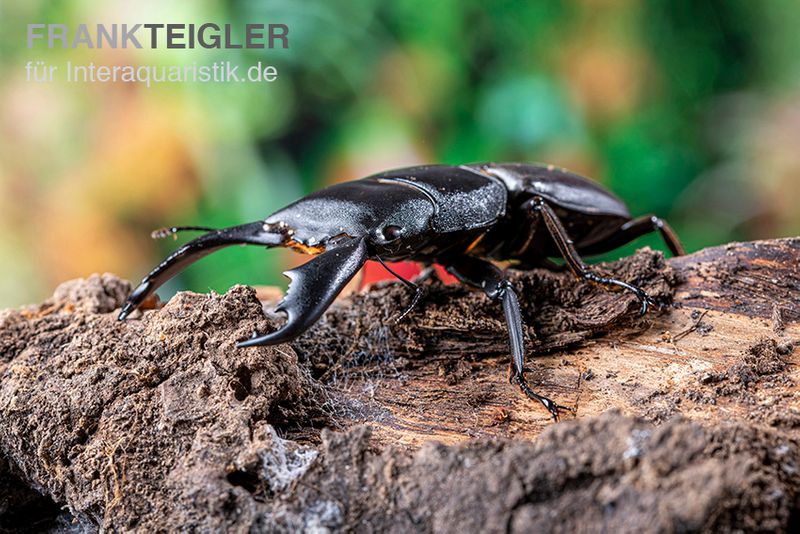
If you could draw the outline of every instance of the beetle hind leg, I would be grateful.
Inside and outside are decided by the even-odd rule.
[[[646,215],[628,221],[621,225],[617,231],[609,238],[604,241],[602,247],[588,247],[585,252],[589,255],[617,248],[649,233],[658,232],[669,249],[673,256],[680,256],[685,254],[685,250],[679,239],[677,234],[666,221],[654,215]]]
[[[593,283],[606,286],[618,287],[634,294],[640,302],[640,312],[643,316],[648,310],[649,306],[656,305],[655,301],[642,289],[621,280],[602,276],[594,272],[581,258],[567,232],[557,215],[549,205],[540,197],[535,197],[529,201],[531,210],[540,214],[550,235],[564,258],[569,269],[578,277]]]
[[[538,394],[530,387],[525,377],[524,360],[525,352],[522,319],[518,299],[512,286],[505,278],[501,270],[490,262],[473,257],[464,256],[459,258],[448,265],[447,270],[461,281],[471,286],[483,290],[492,300],[501,302],[508,330],[512,360],[509,366],[509,382],[517,385],[524,394],[530,399],[541,403],[548,411],[556,423],[563,412],[575,413],[574,409],[560,405],[548,398]]]

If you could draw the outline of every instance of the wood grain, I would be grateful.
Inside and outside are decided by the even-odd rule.
[[[593,288],[576,290],[589,301],[572,308],[522,297],[538,313],[530,332],[532,351],[545,353],[528,359],[530,381],[538,391],[576,410],[576,418],[596,415],[611,408],[659,422],[678,414],[697,420],[741,419],[791,429],[800,428],[799,352],[792,349],[800,340],[800,238],[725,245],[667,261],[660,269],[673,285],[674,303],[665,311],[650,314],[642,321],[635,319],[635,300]],[[525,398],[506,381],[507,360],[504,328],[498,312],[480,294],[465,294],[462,288],[434,288],[436,301],[444,291],[453,304],[444,313],[438,304],[426,305],[405,327],[388,321],[398,303],[394,284],[385,284],[383,290],[349,297],[335,306],[319,328],[294,348],[313,360],[323,336],[350,360],[343,362],[329,359],[320,372],[330,385],[332,410],[340,424],[370,423],[376,442],[405,444],[414,447],[431,438],[451,444],[477,436],[510,436],[534,438],[552,422],[543,408]],[[542,284],[580,285],[567,274],[545,273],[535,282]],[[583,327],[559,332],[554,326],[566,317]],[[353,313],[353,307],[374,314],[386,309],[382,322]],[[626,317],[601,325],[604,307],[616,307],[607,313]],[[656,278],[644,284],[652,293]],[[624,264],[607,268],[626,271]],[[595,331],[585,325],[600,324]],[[372,337],[366,348],[362,339]],[[312,339],[316,352],[308,348]]]

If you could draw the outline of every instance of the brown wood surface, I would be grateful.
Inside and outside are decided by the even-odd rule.
[[[800,340],[800,238],[724,245],[666,261],[675,279],[673,305],[666,311],[651,313],[634,327],[611,328],[609,332],[592,332],[575,346],[547,351],[538,338],[533,344],[533,351],[546,353],[529,357],[530,379],[537,391],[575,409],[577,418],[596,415],[615,406],[625,413],[660,421],[677,414],[699,420],[746,419],[764,424],[800,427],[800,399],[798,392],[800,351],[791,350]],[[330,403],[342,423],[370,423],[377,441],[417,446],[430,438],[453,444],[476,436],[511,436],[533,438],[552,422],[542,407],[528,400],[507,382],[503,324],[498,320],[489,326],[494,332],[481,332],[466,319],[463,327],[444,326],[436,333],[437,316],[428,322],[413,318],[406,331],[420,330],[444,339],[435,348],[398,333],[388,320],[384,338],[386,358],[349,366],[329,382],[334,392]],[[338,344],[352,342],[351,353],[365,326],[348,331],[337,324],[337,315],[354,306],[366,307],[375,292],[348,298],[329,312],[327,336],[335,336],[331,321],[341,335]],[[629,316],[636,303],[626,301]],[[436,311],[423,310],[422,316],[436,315]],[[387,310],[402,304],[384,303]]]
[[[0,479],[11,491],[0,491],[0,528],[11,517],[43,516],[45,524],[114,531],[158,531],[168,527],[202,531],[297,530],[319,526],[323,509],[332,530],[534,531],[552,529],[553,517],[567,530],[791,531],[797,520],[798,470],[798,312],[800,239],[721,246],[671,261],[650,250],[593,268],[644,288],[664,308],[638,318],[636,298],[577,281],[569,273],[540,270],[509,272],[519,295],[529,350],[530,381],[537,390],[575,409],[578,423],[552,424],[545,410],[506,383],[507,335],[500,308],[479,292],[429,279],[420,305],[399,323],[392,320],[411,300],[400,283],[383,283],[339,300],[310,331],[292,344],[240,350],[235,341],[274,327],[252,287],[236,286],[223,295],[180,293],[163,306],[119,323],[115,318],[132,285],[110,274],[65,282],[42,305],[0,312]],[[475,436],[515,436],[516,440],[469,440]],[[668,419],[680,414],[703,423]],[[638,419],[607,411],[614,406]],[[433,439],[458,445],[422,444]]]

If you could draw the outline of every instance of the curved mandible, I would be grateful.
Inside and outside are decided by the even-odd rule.
[[[143,301],[165,282],[194,262],[221,248],[235,244],[265,245],[269,247],[281,245],[285,239],[283,229],[266,224],[262,221],[257,221],[223,229],[213,230],[185,244],[171,254],[146,276],[128,297],[118,317],[119,320],[124,320],[136,309],[141,305]],[[153,236],[158,238],[168,234],[170,230],[153,232]],[[183,229],[179,227],[174,230]]]
[[[301,266],[283,273],[291,280],[286,295],[275,310],[287,313],[287,321],[282,327],[271,333],[254,337],[237,344],[238,347],[246,347],[277,344],[290,341],[298,337],[315,323],[345,286],[365,263],[368,257],[366,242],[361,238],[328,250]]]

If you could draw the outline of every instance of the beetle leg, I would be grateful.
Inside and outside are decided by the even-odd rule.
[[[187,243],[171,254],[146,276],[139,285],[129,296],[118,317],[119,320],[124,320],[129,315],[150,295],[164,283],[189,265],[218,249],[235,244],[253,244],[269,246],[277,246],[283,243],[286,237],[280,228],[273,229],[261,221],[215,230],[214,230]],[[161,235],[156,231],[156,236]]]
[[[555,421],[559,421],[561,411],[575,412],[573,409],[559,405],[548,398],[538,394],[529,386],[525,377],[524,360],[525,352],[523,332],[523,324],[518,300],[515,291],[500,269],[490,262],[475,257],[463,256],[448,264],[447,270],[461,281],[473,287],[483,290],[490,299],[501,302],[508,329],[512,360],[509,369],[509,382],[517,385],[528,398],[540,402],[549,412]]]
[[[673,256],[680,256],[685,254],[685,250],[675,232],[666,221],[654,215],[646,215],[629,221],[620,226],[615,234],[603,242],[603,249],[606,250],[617,248],[632,241],[637,238],[653,232],[658,231]],[[594,253],[593,247],[587,247],[585,253],[589,255]]]
[[[402,313],[397,316],[394,320],[395,323],[398,323],[414,309],[418,303],[423,293],[423,290],[421,286],[404,278],[395,272],[384,262],[380,256],[376,256],[377,259],[384,268],[408,288],[414,291],[414,295],[411,302]]]
[[[570,270],[577,276],[591,282],[603,285],[620,287],[633,293],[638,299],[641,305],[641,316],[647,312],[649,305],[656,305],[644,290],[620,280],[601,276],[592,271],[590,267],[583,262],[567,232],[557,215],[553,210],[542,198],[537,196],[528,201],[531,210],[540,213],[551,236],[565,260]]]

